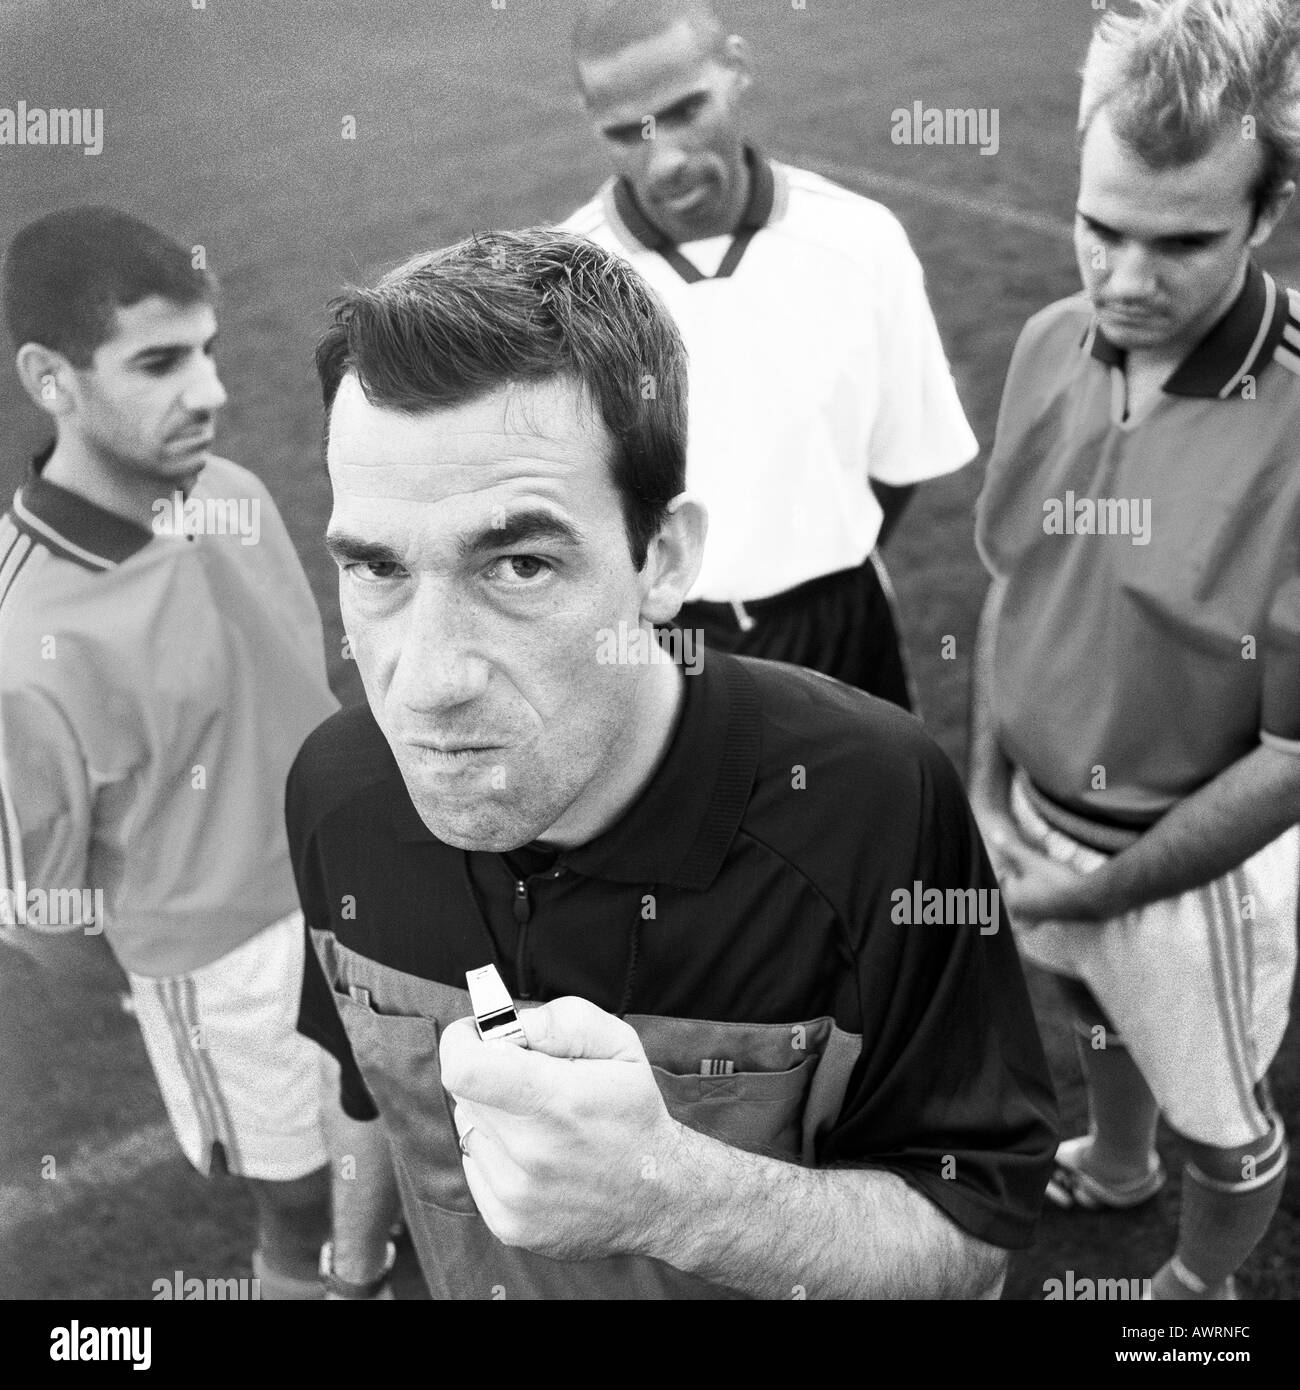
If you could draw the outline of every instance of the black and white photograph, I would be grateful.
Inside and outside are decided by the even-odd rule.
[[[1286,1343],[1275,1305],[1300,1298],[1300,1181],[1288,1161],[1300,1114],[1296,979],[1300,855],[1300,0],[0,0],[0,1299],[42,1304],[21,1354],[178,1374],[194,1357],[175,1315],[122,1302],[571,1301],[1008,1302],[1020,1311],[961,1309],[948,1345],[915,1309],[879,1310],[871,1366],[968,1355],[997,1335],[1082,1365],[1260,1363]],[[221,1368],[258,1315],[226,1308],[203,1326]]]

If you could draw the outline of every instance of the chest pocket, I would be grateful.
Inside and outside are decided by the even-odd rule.
[[[738,1148],[794,1162],[815,1163],[818,1139],[839,1115],[851,1071],[861,1049],[861,1037],[840,1031],[829,1017],[791,1024],[753,1024],[632,1015],[627,1018],[640,1037],[667,1108],[677,1121]]]
[[[442,1087],[439,1045],[442,1032],[452,1021],[471,1013],[468,992],[419,978],[376,963],[339,944],[328,934],[312,933],[357,1065],[382,1116],[394,1157],[412,1191],[425,1202],[452,1214],[478,1215],[464,1176],[450,1098]]]
[[[861,1050],[861,1036],[840,1031],[829,1017],[789,1024],[755,1024],[631,1015],[626,1020],[639,1034],[667,1108],[677,1121],[738,1148],[795,1162],[814,1164],[819,1138],[839,1115],[850,1074]],[[445,1212],[475,1216],[477,1210],[464,1177],[450,1099],[441,1084],[439,1042],[442,1030],[471,1011],[467,992],[378,965],[323,934],[313,934],[357,1063],[383,1118],[395,1156],[416,1196]]]

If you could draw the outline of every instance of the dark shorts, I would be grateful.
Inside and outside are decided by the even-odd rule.
[[[910,711],[914,709],[911,684],[901,647],[891,599],[871,556],[859,567],[826,575],[769,598],[746,602],[742,607],[753,625],[743,630],[740,617],[730,603],[699,601],[686,603],[670,626],[702,631],[705,654],[711,649],[801,665],[829,675]]]

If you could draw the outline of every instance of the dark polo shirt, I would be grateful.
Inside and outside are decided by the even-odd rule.
[[[638,1030],[672,1113],[740,1147],[811,1165],[866,1165],[895,1172],[975,1236],[1011,1248],[1031,1242],[1057,1135],[1053,1092],[1010,932],[991,891],[997,887],[954,768],[911,716],[848,687],[795,667],[710,654],[700,675],[686,676],[683,709],[668,752],[636,803],[598,839],[550,858],[460,851],[437,840],[419,820],[387,744],[366,708],[347,709],[310,736],[289,778],[286,817],[301,897],[324,973],[309,952],[299,1026],[343,1063],[345,1109],[359,1119],[380,1112],[393,1143],[408,1216],[414,1204],[417,1247],[435,1295],[490,1297],[488,1279],[450,1278],[447,1268],[519,1255],[466,1234],[473,1209],[437,1071],[436,1031],[468,1011],[464,972],[494,959],[516,1000],[539,1002],[574,993],[626,1018]],[[564,1296],[628,1293],[710,1297],[709,1286],[649,1261],[603,1261],[600,1285],[583,1286],[581,1261]],[[503,1262],[499,1279],[517,1291],[557,1293],[552,1260],[542,1273]],[[975,890],[925,920],[912,920],[928,889]],[[972,906],[980,893],[995,912],[982,930]]]

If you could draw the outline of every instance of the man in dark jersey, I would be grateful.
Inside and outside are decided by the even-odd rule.
[[[796,667],[708,652],[687,670],[653,634],[675,615],[700,563],[704,509],[684,491],[685,377],[681,340],[655,297],[622,260],[563,232],[491,234],[412,261],[342,300],[319,352],[334,503],[326,544],[339,562],[342,612],[370,705],[328,720],[308,740],[290,777],[286,810],[300,892],[323,971],[308,971],[299,1026],[341,1061],[344,1107],[376,1146],[392,1143],[408,1221],[426,1277],[436,1297],[996,1297],[1009,1249],[1031,1240],[1055,1139],[1052,1089],[990,867],[955,771],[913,718],[880,700]],[[494,962],[519,1008],[527,1048],[479,1039],[469,1012],[466,972]]]

